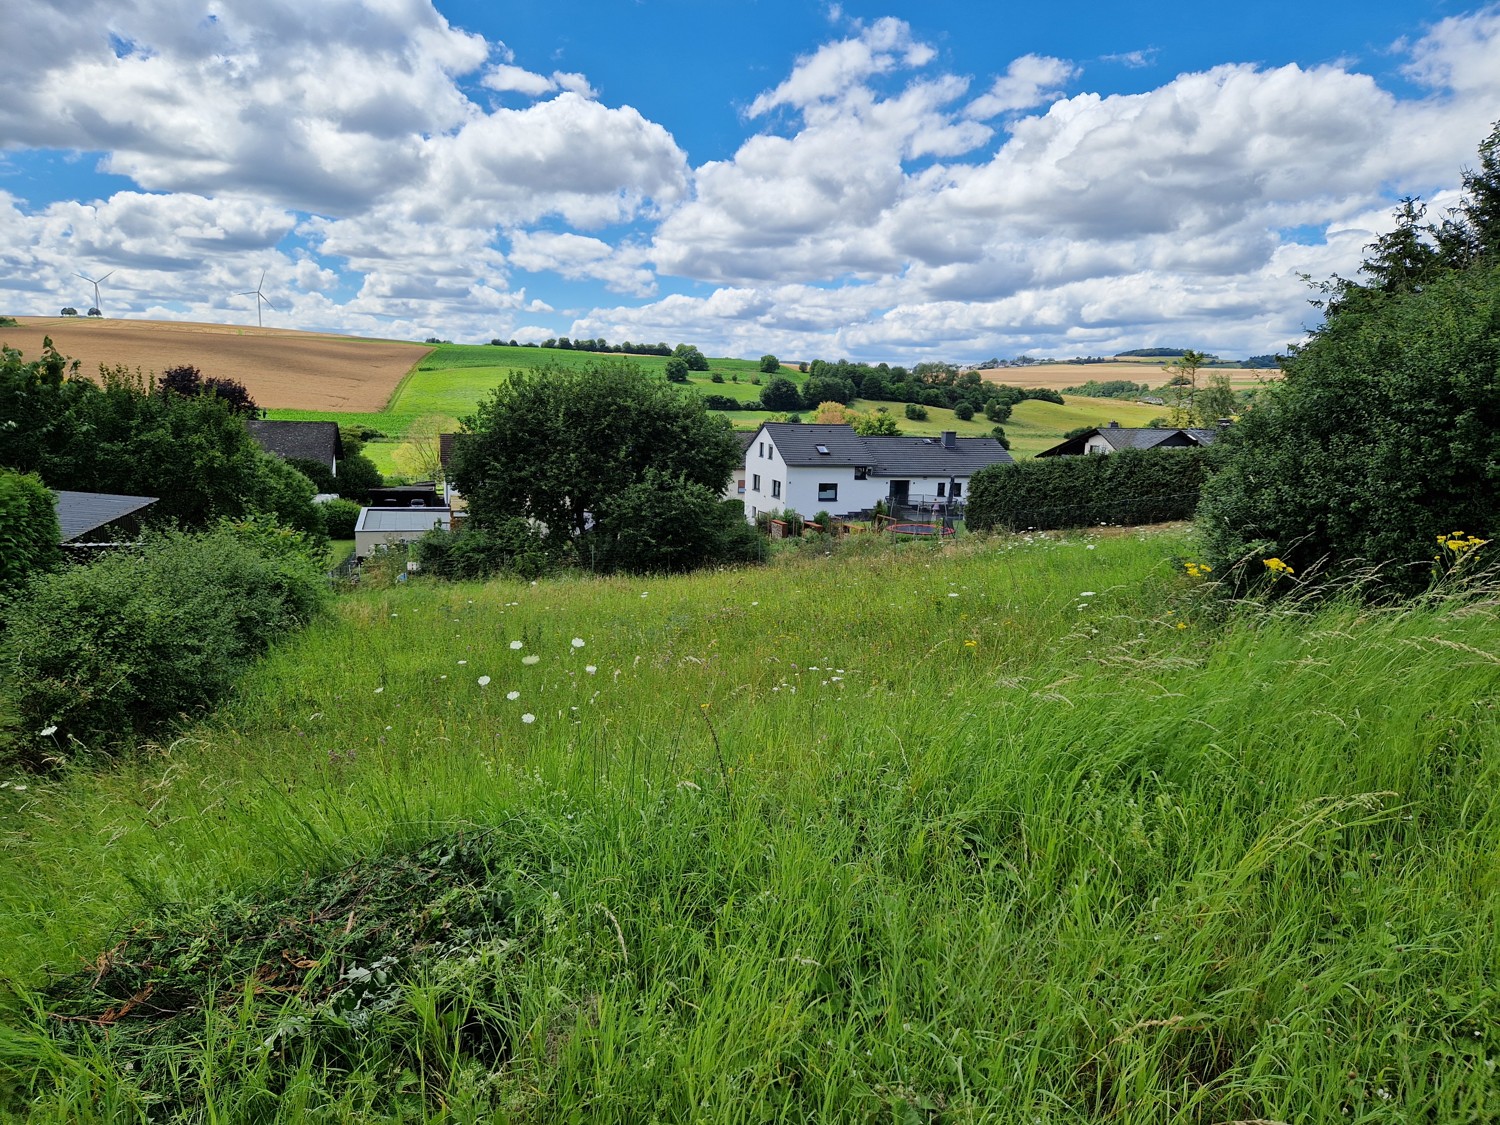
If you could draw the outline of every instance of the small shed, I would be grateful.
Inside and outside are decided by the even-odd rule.
[[[366,559],[378,549],[416,541],[434,527],[451,528],[452,510],[446,507],[425,506],[400,508],[390,507],[364,507],[355,527],[355,556]]]

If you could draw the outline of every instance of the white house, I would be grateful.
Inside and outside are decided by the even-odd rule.
[[[990,465],[1014,463],[1009,453],[994,438],[957,438],[955,431],[945,431],[940,438],[904,437],[861,437],[848,424],[822,425],[765,422],[749,441],[744,465],[746,518],[752,522],[761,511],[791,509],[808,518],[823,510],[835,516],[867,511],[883,500],[893,511],[945,511],[963,502],[973,473]]]
[[[1218,435],[1218,429],[1200,428],[1148,428],[1122,427],[1112,420],[1107,427],[1096,428],[1066,440],[1037,454],[1038,457],[1068,456],[1093,454],[1105,455],[1126,449],[1145,449],[1204,446],[1212,443]]]

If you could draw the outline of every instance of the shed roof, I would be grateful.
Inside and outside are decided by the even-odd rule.
[[[91,531],[125,517],[157,502],[159,498],[117,494],[107,494],[71,491],[54,491],[56,512],[61,530],[61,542],[68,543]]]
[[[1084,453],[1089,440],[1097,436],[1117,452],[1127,449],[1151,449],[1166,446],[1194,446],[1211,444],[1218,436],[1218,429],[1189,428],[1130,427],[1110,426],[1096,428],[1066,440],[1037,454],[1038,457],[1080,455]]]
[[[288,459],[299,459],[319,461],[333,468],[337,458],[344,455],[337,423],[324,421],[277,421],[258,419],[247,419],[245,423],[251,435],[264,451]]]
[[[424,531],[447,523],[451,514],[451,509],[444,507],[394,508],[380,507],[367,507],[362,509],[355,532],[407,532]]]

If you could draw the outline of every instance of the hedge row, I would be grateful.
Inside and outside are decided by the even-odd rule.
[[[1126,450],[1114,454],[1043,458],[986,468],[973,476],[965,520],[968,529],[978,531],[1070,528],[1103,524],[1128,525],[1191,518],[1207,473],[1207,450],[1202,448],[1173,448],[1153,450]]]

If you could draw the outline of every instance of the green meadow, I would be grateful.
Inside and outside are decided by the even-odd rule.
[[[577,366],[598,358],[593,353],[509,346],[444,344],[435,348],[400,382],[384,412],[366,413],[271,410],[269,417],[286,420],[327,420],[367,426],[386,435],[364,449],[384,475],[400,474],[392,454],[416,419],[435,415],[453,427],[513,371],[551,362]],[[1005,428],[1016,456],[1030,456],[1060,440],[1063,433],[1079,426],[1105,424],[1112,418],[1124,425],[1142,425],[1165,412],[1164,408],[1067,395],[1066,406],[1029,400],[1017,405]],[[708,372],[692,372],[687,387],[702,394],[717,394],[747,403],[757,403],[762,385],[773,377],[759,372],[757,360],[710,358]],[[953,429],[963,436],[988,436],[994,426],[981,416],[967,422],[958,420],[949,409],[929,407],[926,423],[905,419],[903,403],[858,401],[853,408],[867,410],[884,407],[897,418],[905,434],[931,436]],[[736,429],[753,430],[772,415],[759,409],[727,412]],[[645,372],[665,377],[666,356],[630,356]],[[793,365],[783,365],[778,374],[800,384],[807,380]],[[1024,370],[1017,373],[1018,385],[1024,385]],[[717,373],[724,382],[712,382]]]
[[[1500,642],[1494,590],[1454,592],[1399,609],[1293,598],[1228,606],[1184,565],[1195,557],[1187,532],[1167,531],[892,544],[871,536],[798,543],[760,569],[663,579],[572,578],[466,585],[369,583],[257,666],[225,707],[127,759],[0,779],[0,1116],[33,1121],[1450,1122],[1500,1118]]]

